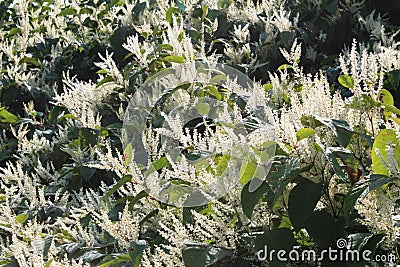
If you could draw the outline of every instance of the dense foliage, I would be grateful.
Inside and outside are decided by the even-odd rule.
[[[305,0],[286,1],[276,0],[247,1],[209,0],[168,1],[164,0],[125,1],[111,0],[1,0],[0,8],[0,265],[10,266],[285,266],[285,261],[259,261],[256,253],[267,245],[269,249],[321,250],[335,246],[338,239],[347,240],[347,249],[363,251],[369,249],[375,254],[395,255],[400,262],[400,180],[400,78],[399,1]],[[228,64],[249,76],[265,93],[274,111],[277,150],[269,173],[255,191],[249,189],[254,166],[246,167],[239,185],[222,198],[202,207],[177,208],[158,201],[147,194],[139,184],[134,160],[128,151],[122,147],[121,132],[125,110],[129,102],[144,81],[163,69],[200,59]],[[322,266],[381,266],[379,262],[323,262]],[[295,266],[315,266],[317,262],[290,262]]]

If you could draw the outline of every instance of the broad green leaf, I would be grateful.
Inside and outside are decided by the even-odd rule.
[[[167,158],[165,157],[161,157],[161,158],[157,160],[154,162],[153,162],[152,166],[153,166],[155,170],[159,170],[165,167],[170,167],[170,163],[169,163]]]
[[[146,8],[146,2],[144,1],[145,2],[140,2],[136,3],[136,4],[132,9],[132,17],[135,19],[133,20],[138,20],[140,14],[143,13],[143,12]]]
[[[120,254],[117,254],[116,258],[110,259],[112,260],[106,259],[108,257],[105,257],[106,260],[107,261],[101,264],[95,266],[99,267],[103,267],[120,266],[125,266],[120,264],[121,263],[127,263],[131,261],[131,259],[129,253],[122,254],[118,253]],[[113,257],[115,257],[115,254],[113,254]]]
[[[132,211],[135,204],[141,199],[148,196],[148,193],[145,191],[143,190],[141,191],[134,197],[129,200],[129,205],[128,207],[129,211]]]
[[[290,183],[293,179],[297,178],[300,173],[308,169],[304,169],[298,168],[299,160],[293,158],[289,158],[285,156],[276,156],[272,159],[271,168],[267,175],[266,180],[270,185],[274,192],[278,195],[280,195],[286,187],[288,183]]]
[[[5,108],[1,107],[0,110],[0,122],[5,123],[15,123],[20,119],[17,116],[7,111]]]
[[[60,16],[76,15],[77,13],[77,11],[73,8],[64,8],[64,10],[63,8],[59,14],[59,16]]]
[[[343,207],[343,211],[345,215],[349,214],[353,210],[355,205],[357,201],[360,196],[365,196],[369,192],[381,187],[389,184],[393,182],[399,178],[393,177],[389,177],[385,175],[373,174],[368,176],[356,183],[346,195],[344,199]]]
[[[310,218],[317,203],[321,197],[323,192],[324,185],[321,183],[315,183],[308,180],[304,180],[304,181],[296,185],[291,191],[289,195],[288,208],[289,217],[295,230],[298,231],[305,226],[305,222]]]
[[[146,171],[144,174],[146,177],[152,173],[159,170],[163,168],[167,168],[171,167],[171,166],[167,158],[165,157],[166,156],[162,157],[153,162],[150,166]]]
[[[380,104],[385,108],[385,110],[389,111],[398,115],[400,115],[400,110],[393,106],[385,104],[385,103]]]
[[[339,0],[331,0],[326,4],[325,9],[325,10],[329,12],[330,14],[334,14],[337,8]]]
[[[361,233],[358,233],[354,234],[350,234],[348,237],[349,241],[348,242],[348,248],[354,250],[363,251],[367,249],[373,252],[379,249],[379,245],[383,242],[385,238],[385,234],[381,233],[382,234]]]
[[[375,139],[372,149],[372,163],[373,169],[376,174],[390,175],[390,171],[388,167],[389,165],[400,166],[400,143],[395,131],[391,129],[384,129],[380,131]]]
[[[123,155],[124,162],[124,165],[127,166],[130,164],[133,158],[133,151],[132,144],[130,143],[125,147]]]
[[[257,236],[255,240],[255,246],[257,257],[263,258],[265,256],[269,259],[269,255],[265,255],[265,252],[269,253],[273,250],[277,251],[282,250],[286,251],[286,255],[288,255],[288,252],[297,244],[294,238],[293,234],[291,230],[287,228],[280,228],[264,232],[263,234]],[[281,262],[274,256],[273,262],[269,262],[269,266],[274,267],[282,267],[287,265],[287,262]]]
[[[132,176],[130,175],[125,175],[113,186],[107,192],[104,197],[104,200],[106,200],[111,197],[111,195],[117,191],[120,187],[127,183],[132,181]]]
[[[229,164],[230,158],[231,157],[227,154],[223,154],[222,156],[219,156],[214,159],[216,159],[218,163],[216,168],[215,169],[215,175],[220,176],[225,172]]]
[[[184,57],[180,56],[170,55],[172,56],[167,56],[162,59],[163,61],[170,62],[180,63],[182,64],[186,62],[186,59]]]
[[[22,30],[19,28],[13,27],[15,28],[13,28],[9,31],[9,35],[15,35],[21,33]]]
[[[250,191],[250,185],[251,181],[250,180],[243,188],[241,192],[241,203],[244,214],[250,219],[252,215],[254,208],[263,196],[268,192],[272,193],[272,191],[269,186],[265,181],[261,183],[261,184],[255,191],[251,192]]]
[[[240,173],[239,175],[241,184],[245,185],[246,184],[254,177],[257,167],[257,164],[254,163],[250,161],[243,161],[241,165]]]
[[[308,137],[316,133],[317,133],[317,131],[313,129],[309,128],[301,128],[303,129],[299,129],[296,134],[297,141],[299,141]]]
[[[138,240],[134,242],[131,242],[130,244],[129,251],[129,255],[134,267],[138,267],[140,266],[143,253],[146,247],[146,241],[142,240]]]
[[[326,155],[333,168],[335,172],[343,182],[347,182],[346,178],[344,174],[343,169],[347,172],[352,183],[355,184],[360,178],[362,174],[362,170],[359,162],[352,152],[348,150],[341,147],[328,147],[326,150]],[[338,163],[337,158],[341,160],[343,167]]]
[[[98,74],[105,74],[109,73],[105,70],[101,69],[96,72]]]
[[[52,258],[46,262],[44,266],[45,267],[50,267],[52,262],[54,261],[54,258]]]
[[[205,244],[192,242],[187,242],[183,244],[182,255],[184,262],[186,266],[195,267],[199,267],[210,266],[225,258],[231,257],[234,251],[223,248]]]
[[[353,89],[354,87],[354,81],[352,77],[348,75],[340,75],[338,78],[339,83],[343,86],[349,89]]]
[[[83,260],[84,263],[89,263],[98,259],[102,258],[107,255],[99,252],[95,250],[88,250],[90,251],[86,251],[82,256],[78,257]]]
[[[140,227],[151,218],[157,215],[159,211],[158,209],[155,209],[153,210],[147,214],[144,218],[140,220],[139,224],[139,228]]]
[[[394,101],[393,97],[390,92],[384,89],[381,89],[379,93],[379,100],[383,103],[389,106],[394,106]],[[392,112],[386,109],[383,112],[384,118],[386,122],[391,116]]]
[[[293,67],[291,65],[285,64],[283,64],[279,66],[277,70],[292,69]]]
[[[263,85],[263,87],[265,91],[269,91],[273,89],[273,85],[271,83],[267,83]]]
[[[39,62],[37,58],[27,57],[22,58],[19,62],[20,64],[23,63],[32,65],[36,67],[40,66],[39,65]]]
[[[129,195],[124,197],[119,198],[114,202],[116,206],[123,203],[129,202],[129,206],[128,207],[131,212],[134,206],[141,198],[149,196],[148,195],[148,193],[144,190],[142,190],[134,196],[133,195]]]
[[[206,5],[202,7],[202,11],[203,11],[202,15],[202,19],[204,19],[207,15],[209,8],[210,7]]]
[[[195,107],[197,110],[199,115],[204,115],[202,116],[208,115],[209,111],[210,113],[211,108],[208,103],[204,103],[198,102]]]
[[[221,74],[217,75],[212,78],[211,78],[209,82],[212,83],[218,83],[222,81],[226,81],[227,80],[227,76],[224,74]]]
[[[334,133],[336,137],[338,144],[344,147],[346,147],[350,142],[350,140],[354,132],[353,130],[346,121],[320,117],[321,116],[302,116],[301,121],[304,126],[314,128],[324,125],[330,128]]]
[[[178,13],[180,13],[180,10],[178,8],[174,7],[170,7],[166,12],[166,21],[171,24],[173,23],[173,14]]]
[[[106,83],[114,81],[114,78],[110,76],[107,76],[104,78],[96,84],[96,88],[97,88]]]
[[[20,214],[16,216],[16,221],[21,224],[24,224],[29,217],[29,214],[27,213],[23,213],[25,214]]]
[[[337,219],[332,216],[331,213],[324,209],[324,210],[313,211],[308,219],[305,223],[305,228],[309,234],[312,238],[320,247],[325,248],[331,245],[336,241],[337,237],[342,235],[344,231],[344,223],[343,219]]]
[[[336,174],[341,180],[343,182],[347,182],[347,180],[345,174],[342,169],[342,168],[337,160],[337,158],[332,149],[335,149],[330,147],[326,149],[325,154],[333,169]]]
[[[228,8],[232,3],[234,1],[230,0],[218,0],[218,7],[222,9]]]
[[[172,46],[169,44],[160,44],[157,48],[156,52],[157,50],[157,52],[164,51],[173,51],[173,46]]]
[[[53,240],[53,236],[48,236],[46,237],[41,239],[35,240],[32,241],[31,244],[44,258],[47,258],[47,255]]]
[[[216,86],[207,86],[204,88],[208,90],[207,91],[212,95],[215,96],[217,100],[222,100],[222,98],[223,98],[221,93],[218,90]]]

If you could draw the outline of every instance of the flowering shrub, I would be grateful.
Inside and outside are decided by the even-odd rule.
[[[96,0],[3,0],[0,4],[0,166],[0,264],[6,266],[283,266],[287,263],[277,260],[261,261],[256,253],[264,248],[290,251],[295,245],[299,251],[311,249],[318,251],[334,246],[338,239],[346,240],[346,249],[394,254],[399,261],[400,137],[399,100],[400,54],[396,16],[400,8],[396,1],[382,1],[378,4],[371,1],[335,0],[320,1],[316,0],[294,1],[267,0],[242,2],[229,0],[183,1],[149,0],[140,1]],[[164,69],[198,60],[227,64],[251,78],[264,95],[272,108],[275,122],[276,154],[269,162],[271,170],[262,177],[257,188],[250,189],[256,166],[248,165],[240,170],[240,183],[221,198],[198,207],[173,207],[150,196],[139,182],[142,171],[132,155],[135,146],[128,149],[122,145],[121,134],[126,107],[143,83]],[[354,262],[326,262],[321,266],[370,266],[384,263]],[[316,261],[290,260],[294,266],[316,266]],[[209,96],[230,103],[217,88]],[[167,160],[157,171],[172,172]],[[157,144],[157,136],[150,134],[146,137],[150,144]],[[162,151],[153,146],[155,155],[160,156]],[[190,172],[183,166],[179,166],[181,173]],[[179,95],[177,101],[184,101],[186,95]],[[224,160],[216,157],[216,165]]]

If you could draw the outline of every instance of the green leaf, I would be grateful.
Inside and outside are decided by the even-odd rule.
[[[338,78],[339,83],[344,87],[349,89],[353,89],[354,87],[354,81],[352,77],[348,75],[340,75]]]
[[[218,0],[218,7],[222,9],[228,8],[232,3],[234,1],[230,0]]]
[[[321,116],[314,116],[310,115],[312,116],[302,116],[301,121],[304,126],[314,128],[324,125],[330,128],[334,133],[336,137],[338,144],[344,147],[346,147],[350,142],[350,140],[354,132],[353,130],[346,121],[320,117]]]
[[[109,40],[112,48],[114,49],[112,50],[117,50],[122,48],[122,44],[126,41],[126,37],[129,33],[129,29],[127,26],[123,26],[114,30],[114,32],[110,38]]]
[[[156,52],[157,50],[157,52],[164,51],[173,51],[173,47],[169,44],[160,44],[157,48]]]
[[[209,111],[210,113],[211,108],[208,103],[204,103],[198,102],[195,107],[197,110],[199,115],[204,115],[202,116],[208,115]]]
[[[296,185],[291,191],[289,195],[288,208],[289,217],[295,230],[298,231],[305,226],[305,222],[310,218],[318,201],[321,198],[324,186],[322,183],[315,183],[308,180],[304,180],[304,181]]]
[[[52,258],[46,262],[44,266],[45,267],[50,267],[52,262],[54,261],[54,258]]]
[[[5,108],[1,107],[0,110],[0,122],[5,123],[15,123],[20,119],[17,116],[7,111]]]
[[[146,9],[146,2],[138,2],[140,3],[136,3],[134,7],[132,9],[132,16],[134,20],[138,20],[139,19],[139,15]]]
[[[129,200],[129,205],[128,207],[129,211],[132,211],[135,204],[141,199],[148,196],[148,193],[145,191],[143,190],[141,191],[134,197]]]
[[[297,159],[289,158],[285,156],[275,156],[271,161],[271,166],[270,170],[267,175],[266,180],[275,194],[276,197],[280,195],[284,190],[289,183],[298,177],[301,172],[307,171],[307,168],[298,168],[298,164],[299,160]]]
[[[9,35],[15,35],[21,33],[21,29],[19,28],[13,27],[15,28],[13,28],[9,31]]]
[[[277,69],[278,70],[290,69],[294,68],[290,65],[286,64],[284,64],[280,65]]]
[[[131,162],[133,158],[133,150],[132,145],[130,142],[125,148],[123,153],[124,165],[124,166],[128,166]]]
[[[110,76],[107,76],[104,78],[96,84],[96,88],[97,88],[106,83],[114,81],[114,78]]]
[[[47,258],[47,255],[53,240],[53,236],[47,236],[47,237],[37,240],[32,241],[31,244],[44,258]]]
[[[181,13],[180,12],[179,8],[174,7],[170,7],[166,12],[166,21],[171,24],[172,24],[173,20],[173,14],[177,13]]]
[[[222,81],[226,81],[227,79],[227,75],[223,74],[218,74],[220,75],[216,75],[209,80],[209,82],[213,84],[214,83],[218,83]]]
[[[216,86],[207,86],[203,89],[206,89],[211,95],[215,96],[217,100],[222,100],[223,98],[222,94],[219,92]]]
[[[328,147],[325,152],[327,158],[331,164],[335,172],[343,182],[347,182],[346,176],[344,175],[343,168],[344,168],[348,175],[352,183],[353,184],[357,182],[361,176],[362,172],[361,167],[358,160],[350,150],[345,149],[341,147]],[[343,167],[338,164],[337,157],[341,160],[344,165]]]
[[[265,91],[269,91],[273,89],[273,85],[271,83],[267,83],[263,85],[263,87]]]
[[[161,157],[161,158],[152,163],[152,167],[153,166],[155,170],[159,170],[166,167],[170,167],[171,166],[167,158],[165,157]]]
[[[155,209],[153,210],[147,214],[144,218],[140,220],[139,224],[139,228],[140,227],[151,218],[157,215],[159,211],[158,209]]]
[[[131,242],[130,244],[129,251],[129,255],[134,267],[138,267],[140,266],[143,253],[146,247],[146,241],[142,240],[138,240],[134,242]]]
[[[32,66],[38,67],[39,65],[38,59],[36,58],[29,57],[26,57],[22,58],[19,62],[20,64],[24,63],[30,65],[34,65]]]
[[[239,175],[241,184],[247,184],[254,176],[258,165],[250,161],[243,161],[241,165],[240,173]]]
[[[59,13],[59,16],[76,15],[77,13],[77,11],[73,8],[65,8]]]
[[[167,56],[162,59],[163,61],[170,62],[180,63],[182,64],[186,62],[186,59],[184,57],[180,56],[170,55],[172,56]]]
[[[313,129],[309,128],[301,128],[303,129],[299,129],[296,134],[297,141],[299,141],[308,137],[316,133],[317,133],[317,131]]]
[[[111,197],[111,195],[115,192],[122,186],[127,183],[132,181],[132,176],[130,175],[125,175],[105,194],[104,199],[105,200],[106,200]]]
[[[250,180],[243,188],[241,192],[241,203],[244,214],[245,214],[250,220],[252,215],[254,208],[258,203],[263,196],[268,192],[272,193],[272,191],[269,185],[264,181],[255,191],[251,192],[250,191],[250,185],[251,181]]]
[[[330,0],[325,7],[325,10],[329,12],[330,14],[334,14],[338,6],[338,4],[339,0]]]
[[[27,213],[23,213],[25,214],[20,214],[16,216],[16,221],[22,225],[23,224],[24,224],[29,217],[29,214]]]
[[[374,252],[378,249],[380,244],[384,241],[385,235],[386,234],[381,234],[361,233],[357,233],[355,234],[350,234],[348,237],[349,240],[348,245],[349,249],[361,251],[363,251],[367,249],[372,251],[373,252]]]
[[[107,261],[99,265],[95,265],[98,267],[102,267],[117,266],[126,266],[118,263],[127,263],[131,261],[129,253],[123,254],[118,253],[116,257],[116,258],[109,260],[109,257],[106,256],[105,259]],[[115,254],[111,254],[114,256],[112,257],[115,257]]]
[[[91,251],[87,251],[81,256],[78,258],[82,259],[84,263],[89,263],[101,258],[107,255],[108,254],[103,254],[95,250],[89,250]]]
[[[186,266],[195,267],[199,267],[210,266],[216,263],[220,260],[233,256],[233,251],[224,248],[216,247],[212,245],[208,245],[200,243],[191,242],[187,242],[183,244],[182,255],[185,265]]]
[[[310,236],[319,246],[324,248],[330,246],[335,241],[337,237],[341,235],[344,230],[344,224],[343,220],[338,220],[333,217],[328,211],[324,209],[325,210],[313,211],[311,215],[305,223],[305,227]]]
[[[217,168],[216,166],[215,171],[215,175],[220,176],[225,172],[229,165],[230,157],[230,155],[226,154],[224,154],[221,156],[215,158],[218,160]]]
[[[383,103],[389,106],[394,106],[394,99],[390,92],[384,89],[381,89],[379,93],[379,100]],[[392,112],[386,109],[383,113],[384,117],[384,120],[387,121],[391,116]]]
[[[273,250],[277,251],[282,250],[286,251],[285,255],[288,255],[288,252],[297,244],[294,238],[293,234],[291,230],[287,228],[280,228],[264,232],[262,235],[258,235],[255,240],[255,248],[257,252],[257,256],[262,258],[267,250],[267,254]],[[274,267],[286,266],[287,262],[280,262],[275,256],[273,261],[269,262],[269,266]],[[265,255],[268,259],[269,255]]]
[[[388,167],[389,164],[393,164],[396,166],[400,166],[400,143],[395,131],[391,129],[384,129],[380,131],[375,139],[372,149],[372,163],[373,169],[376,174],[390,175],[390,171]],[[390,148],[391,152],[388,151],[388,148]]]
[[[349,214],[353,210],[355,205],[357,201],[360,196],[365,195],[369,192],[381,187],[389,184],[399,179],[396,177],[389,177],[385,175],[373,174],[368,176],[356,183],[346,195],[344,199],[343,207],[343,211],[345,215]]]

